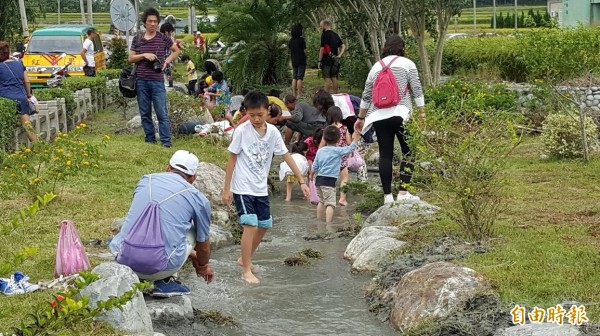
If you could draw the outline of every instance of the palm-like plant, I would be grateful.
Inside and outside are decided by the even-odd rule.
[[[241,1],[223,5],[219,10],[219,16],[217,27],[222,37],[226,40],[232,42],[243,42],[231,53],[231,61],[225,68],[226,74],[231,80],[234,88],[253,87],[283,83],[289,79],[289,55],[287,47],[288,36],[286,33],[290,25],[290,19],[286,12],[287,5],[285,0],[255,0],[251,1]]]

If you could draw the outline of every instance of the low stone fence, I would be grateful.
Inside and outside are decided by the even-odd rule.
[[[39,101],[39,113],[33,116],[31,121],[33,127],[40,139],[51,140],[60,132],[67,132],[86,119],[89,115],[97,112],[107,107],[113,103],[113,96],[104,91],[93,90],[88,88],[73,92],[74,100],[74,107],[72,113],[72,118],[68,118],[68,113],[66,103],[64,98],[58,98],[51,101]],[[22,127],[16,127],[14,134],[14,147],[16,151],[20,145],[30,146],[30,142],[25,131]],[[114,84],[109,81],[107,87]]]
[[[554,88],[561,93],[572,93],[581,103],[586,105],[582,106],[595,113],[600,111],[600,87],[596,86],[586,87],[562,86],[558,86]],[[534,98],[531,85],[526,84],[512,84],[508,88],[515,91],[524,98],[521,103],[525,101],[525,98],[530,100]]]

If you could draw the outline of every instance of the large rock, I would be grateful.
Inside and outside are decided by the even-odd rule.
[[[429,217],[435,214],[439,209],[439,208],[424,201],[420,200],[406,200],[400,201],[383,205],[369,216],[363,224],[364,227],[375,226],[386,226],[391,224],[425,217]]]
[[[174,82],[172,87],[167,86],[165,87],[167,92],[173,91],[185,94],[188,94],[188,88],[186,84],[177,82]]]
[[[134,130],[141,129],[142,125],[141,116],[137,115],[131,119],[127,122],[126,127],[129,129]],[[156,118],[153,113],[152,118],[156,129],[157,127],[158,129],[158,122]]]
[[[190,298],[186,296],[177,296],[175,297],[160,299],[149,299],[147,302],[147,307],[151,317],[155,321],[166,324],[174,324],[193,320],[193,310]]]
[[[501,332],[496,334],[498,336],[578,336],[582,335],[581,331],[576,327],[572,325],[567,325],[565,324],[561,326],[551,323],[542,323],[540,324],[531,324],[519,325],[512,327],[506,329]]]
[[[211,223],[210,232],[210,236],[211,248],[214,249],[234,244],[234,239],[232,233],[228,230],[218,225]]]
[[[222,195],[225,177],[225,171],[218,166],[210,163],[200,162],[197,172],[197,178],[193,185],[206,196],[213,206],[221,204],[221,195]]]
[[[361,272],[373,272],[377,270],[380,262],[387,256],[390,251],[397,249],[403,246],[406,243],[398,240],[393,237],[398,232],[398,228],[389,226],[370,226],[362,229],[356,237],[348,245],[344,254],[344,258],[352,262],[352,269]]]
[[[94,268],[93,272],[99,275],[99,279],[83,289],[81,295],[90,297],[90,306],[95,307],[97,302],[106,300],[113,296],[120,296],[127,291],[131,290],[135,284],[140,282],[137,276],[129,267],[112,262],[101,264]],[[136,333],[153,332],[152,321],[144,300],[143,294],[140,292],[134,296],[132,300],[124,305],[121,310],[115,308],[102,315],[99,319],[107,322],[115,328],[123,331]]]
[[[127,335],[125,336],[165,336],[164,334],[156,332],[145,332],[143,333],[139,333]]]
[[[492,288],[484,278],[473,270],[446,262],[434,262],[405,274],[396,286],[390,320],[397,329],[408,329],[416,326],[427,318],[444,318],[454,309],[462,305],[467,300],[478,293]]]

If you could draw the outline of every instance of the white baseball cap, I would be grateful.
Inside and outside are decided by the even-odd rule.
[[[174,153],[169,162],[171,167],[191,176],[195,175],[197,171],[199,163],[198,157],[192,153],[186,150],[179,150]]]

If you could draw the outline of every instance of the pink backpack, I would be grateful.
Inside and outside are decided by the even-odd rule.
[[[378,108],[386,108],[398,105],[401,99],[397,81],[392,71],[391,66],[400,56],[396,56],[388,65],[385,65],[384,61],[380,59],[380,62],[382,69],[375,80],[373,87],[373,103]]]
[[[60,233],[57,245],[55,269],[54,272],[55,277],[71,275],[90,268],[90,263],[84,247],[80,239],[78,231],[72,221],[68,220],[63,220],[60,225]]]

